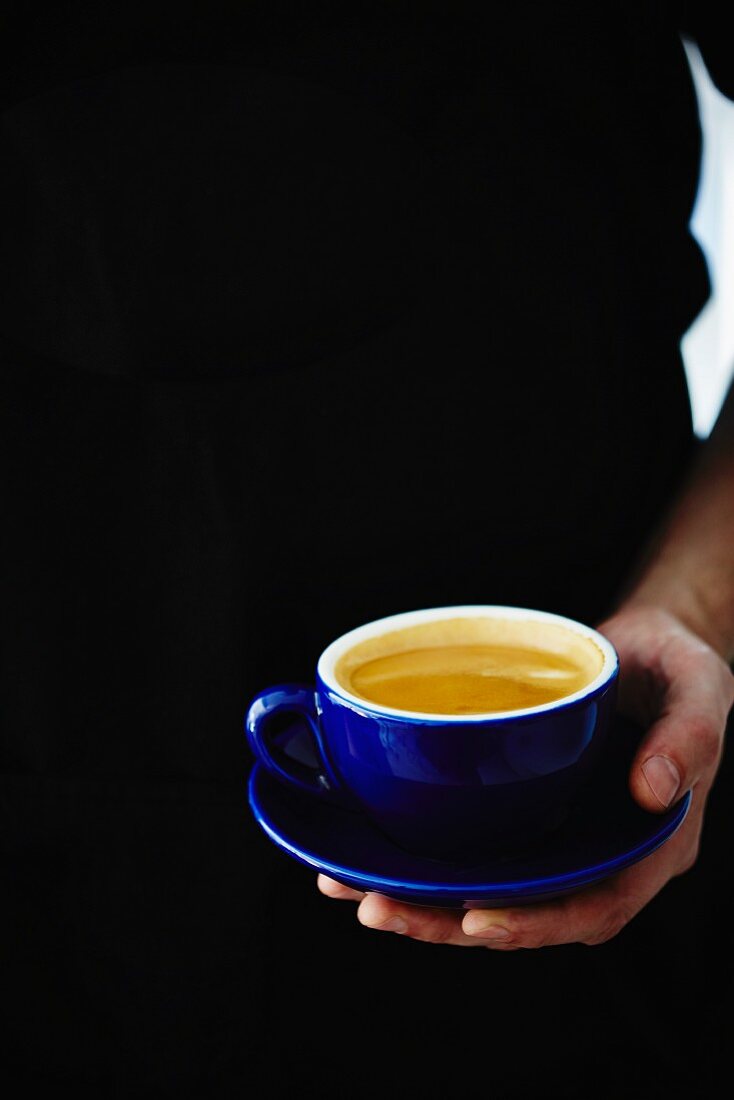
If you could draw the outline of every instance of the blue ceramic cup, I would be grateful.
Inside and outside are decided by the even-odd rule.
[[[362,625],[330,643],[318,660],[315,686],[290,683],[271,686],[253,698],[246,717],[247,736],[254,755],[277,780],[318,800],[335,801],[367,816],[389,839],[410,851],[438,859],[473,863],[499,847],[508,851],[538,837],[561,822],[599,765],[614,709],[619,666],[614,646],[592,627],[550,612],[514,607],[474,605],[410,611]],[[551,701],[481,712],[436,713],[413,706],[409,709],[374,701],[357,693],[353,670],[373,659],[422,647],[480,642],[540,651],[579,669],[576,689]],[[304,754],[295,741],[305,726],[310,733],[313,753]],[[299,719],[284,724],[280,715]]]

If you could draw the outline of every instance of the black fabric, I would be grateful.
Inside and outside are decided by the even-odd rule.
[[[11,13],[3,40],[0,195],[3,532],[0,783],[5,971],[2,1073],[20,1090],[67,1085],[90,1095],[288,1095],[312,1086],[326,1095],[439,1094],[485,1082],[496,1096],[664,1095],[689,1086],[720,1059],[732,956],[713,915],[724,887],[725,779],[718,785],[702,859],[609,946],[503,956],[419,945],[359,928],[351,908],[318,897],[310,874],[274,850],[249,817],[243,792],[250,761],[241,727],[249,697],[270,682],[311,679],[318,652],[339,633],[369,619],[415,607],[471,602],[522,603],[598,622],[697,452],[678,341],[709,294],[705,261],[688,231],[701,147],[695,101],[679,33],[696,33],[695,21],[662,5],[485,5],[256,3],[202,8],[190,18],[163,6],[59,5],[45,16]]]

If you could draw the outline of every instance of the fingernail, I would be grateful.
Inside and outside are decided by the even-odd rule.
[[[646,780],[653,794],[660,803],[665,807],[669,806],[680,786],[680,777],[677,767],[666,757],[657,755],[648,759],[641,767]]]
[[[405,919],[399,916],[396,916],[379,925],[371,926],[377,930],[385,930],[401,934],[403,934],[407,931],[408,925]]]
[[[508,929],[500,924],[477,915],[477,916],[472,915],[471,919],[467,918],[464,925],[464,930],[466,934],[480,938],[496,940],[508,940],[511,935]]]

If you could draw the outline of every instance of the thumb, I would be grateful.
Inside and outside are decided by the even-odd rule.
[[[630,774],[630,788],[634,798],[645,809],[652,812],[662,812],[703,778],[712,778],[721,757],[727,709],[716,671],[694,660],[686,664],[668,685],[662,700],[662,713],[652,725],[635,755]]]

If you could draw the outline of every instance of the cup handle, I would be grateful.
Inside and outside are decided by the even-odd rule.
[[[313,687],[301,684],[287,683],[267,688],[254,697],[248,709],[245,725],[250,747],[256,757],[271,774],[284,783],[306,792],[323,796],[333,795],[342,789],[328,761],[319,725],[315,691]],[[285,751],[296,731],[279,744],[273,736],[271,719],[275,714],[299,714],[309,725],[318,761],[318,767],[312,767],[293,758]]]

